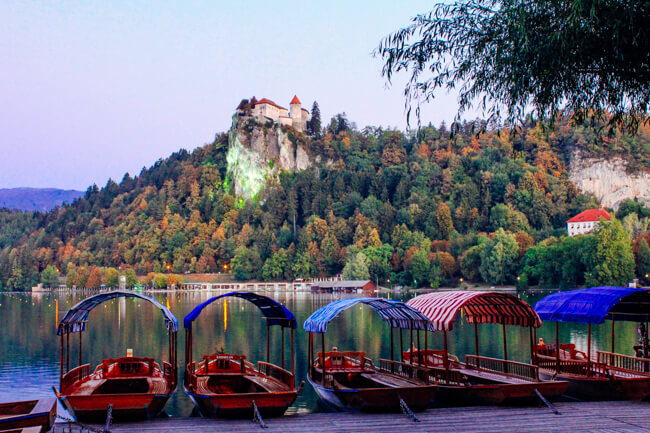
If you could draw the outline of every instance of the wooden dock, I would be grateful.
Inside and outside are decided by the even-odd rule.
[[[415,414],[420,422],[415,422],[400,413],[387,414],[331,413],[294,414],[264,420],[268,428],[264,429],[250,420],[232,420],[193,418],[173,418],[123,424],[111,425],[111,433],[166,433],[243,432],[316,432],[320,433],[339,432],[466,432],[470,433],[549,432],[605,432],[612,433],[635,432],[650,432],[650,402],[560,402],[555,404],[561,415],[555,415],[548,407],[467,407],[431,409]],[[64,431],[62,425],[57,425],[53,431],[57,433]],[[103,426],[95,426],[99,431]]]

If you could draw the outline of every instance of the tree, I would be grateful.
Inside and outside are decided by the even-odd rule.
[[[530,106],[534,115],[552,120],[564,109],[572,111],[578,121],[602,119],[607,112],[611,113],[610,126],[620,123],[632,130],[636,130],[640,121],[648,114],[650,99],[650,3],[642,0],[544,0],[523,2],[512,0],[462,0],[452,3],[437,3],[431,12],[416,16],[409,25],[386,37],[374,52],[384,61],[382,73],[390,83],[394,74],[404,70],[411,73],[404,92],[409,114],[414,104],[419,118],[419,103],[432,100],[438,90],[460,87],[458,119],[461,113],[478,102],[479,108],[489,113],[489,121],[498,120],[504,114],[509,124],[522,119]]]
[[[41,282],[44,287],[50,288],[54,288],[58,287],[59,283],[59,272],[57,268],[52,265],[48,265],[41,274]]]
[[[451,212],[449,206],[445,203],[441,203],[438,207],[436,213],[436,219],[437,221],[439,238],[447,240],[454,229],[453,221],[451,216]]]
[[[119,273],[117,269],[111,267],[106,269],[104,277],[104,282],[107,287],[112,288],[118,288],[119,286]]]
[[[601,221],[594,232],[596,241],[593,260],[594,266],[585,273],[586,283],[591,286],[612,285],[625,285],[634,278],[635,262],[631,244],[627,234],[624,230],[620,221],[615,218],[610,221]]]
[[[318,103],[314,100],[311,111],[311,119],[307,123],[307,133],[312,136],[316,138],[320,138],[321,134],[321,115]]]
[[[125,274],[126,278],[126,287],[134,287],[137,283],[137,277],[135,272],[133,269],[129,268],[130,269],[127,269]]]
[[[636,262],[637,276],[641,279],[647,283],[650,279],[650,248],[647,241],[646,241],[645,237],[641,237],[638,244],[638,252],[636,256]]]
[[[493,240],[488,240],[481,252],[481,261],[480,272],[483,279],[488,282],[494,284],[504,284],[513,281],[517,264],[519,247],[516,240],[515,235],[509,234],[500,228],[495,234]]]
[[[358,252],[355,254],[351,254],[346,263],[343,269],[343,278],[347,280],[366,280],[370,278],[367,262],[367,259],[363,252]]]

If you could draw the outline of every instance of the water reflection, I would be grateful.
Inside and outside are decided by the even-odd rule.
[[[50,388],[59,382],[59,344],[55,334],[58,321],[71,306],[89,295],[80,293],[64,294],[26,294],[0,293],[0,401],[46,397],[54,396]],[[83,340],[83,360],[94,367],[101,359],[125,355],[127,348],[134,348],[134,356],[154,356],[157,361],[168,360],[168,339],[161,312],[146,302],[133,298],[118,298],[105,303],[91,312]],[[228,298],[207,306],[194,324],[194,359],[222,350],[246,355],[252,362],[266,358],[266,327],[262,315],[253,304],[238,298]],[[388,326],[366,305],[344,311],[330,323],[326,337],[326,348],[337,346],[339,350],[364,350],[371,359],[390,356],[390,335]],[[343,296],[338,295],[284,292],[266,293],[291,310],[299,321],[296,336],[296,381],[306,380],[307,366],[307,336],[302,329],[302,323],[314,310]],[[180,321],[198,304],[222,292],[157,292],[150,295],[168,307]],[[448,335],[449,351],[461,358],[466,354],[475,354],[474,326],[458,320]],[[503,358],[503,342],[501,325],[479,325],[480,355]],[[530,336],[527,328],[508,326],[508,359],[523,361],[530,360]],[[636,323],[616,322],[616,352],[632,355],[636,337]],[[574,342],[578,350],[587,351],[587,325],[563,323],[560,327],[561,342]],[[194,407],[180,386],[165,408],[172,416],[188,416]],[[611,322],[592,327],[592,350],[611,350]],[[306,385],[290,411],[317,411],[316,394]],[[271,362],[280,365],[280,329],[271,329]],[[555,325],[547,322],[536,333],[548,343],[555,343]],[[442,332],[428,335],[428,347],[443,348]],[[75,367],[78,357],[78,341],[71,339],[70,367]],[[179,364],[181,376],[185,339],[182,331],[178,333]],[[521,295],[528,303],[534,303],[545,294]],[[391,298],[405,300],[409,295],[392,294]],[[408,347],[410,335],[404,332],[404,349]],[[399,336],[395,332],[395,353],[398,354]]]

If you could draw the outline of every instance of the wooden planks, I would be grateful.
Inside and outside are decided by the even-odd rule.
[[[382,414],[336,413],[300,413],[264,420],[269,428],[264,430],[249,420],[232,420],[193,418],[173,418],[134,423],[114,424],[110,430],[114,433],[170,433],[183,432],[192,433],[237,431],[242,432],[284,432],[288,433],[314,431],[321,433],[338,432],[404,432],[406,428],[413,432],[426,431],[431,432],[504,433],[530,431],[546,433],[557,432],[607,432],[620,433],[650,431],[650,402],[562,402],[556,404],[562,415],[554,415],[547,407],[466,407],[431,409],[417,414],[421,422],[415,423],[400,413]],[[54,432],[63,431],[58,426]]]

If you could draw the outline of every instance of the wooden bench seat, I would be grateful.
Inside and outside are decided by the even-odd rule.
[[[397,376],[393,375],[378,373],[369,374],[365,373],[360,375],[366,379],[385,386],[393,388],[400,387],[408,387],[421,385],[421,383]]]
[[[245,377],[250,380],[250,381],[263,388],[268,392],[284,392],[289,390],[286,385],[272,378],[263,377],[258,375],[249,375]]]

